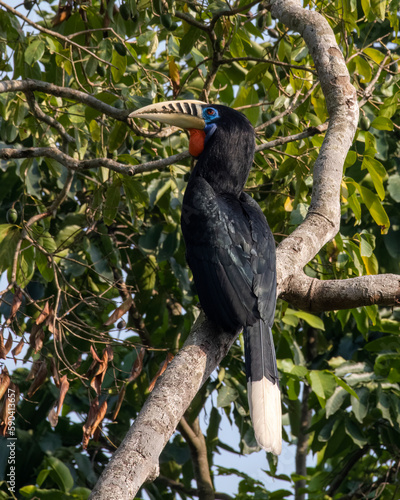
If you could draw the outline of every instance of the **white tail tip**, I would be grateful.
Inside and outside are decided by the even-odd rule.
[[[280,455],[282,447],[282,423],[281,394],[278,384],[270,382],[267,378],[263,377],[262,380],[253,382],[249,380],[247,385],[248,389],[248,396],[250,409],[250,413],[257,442],[263,449],[276,455]]]

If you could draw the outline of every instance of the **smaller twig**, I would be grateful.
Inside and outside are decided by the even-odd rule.
[[[316,81],[303,97],[300,102],[297,102],[301,93],[299,89],[294,96],[292,101],[287,109],[280,114],[274,117],[255,128],[257,133],[264,129],[268,126],[279,120],[279,119],[292,113],[296,109],[303,104],[314,91],[319,84],[319,81]]]
[[[240,57],[227,59],[223,59],[219,61],[219,65],[230,64],[234,62],[243,61],[248,61],[260,63],[269,63],[275,66],[279,66],[286,67],[290,69],[293,69],[307,71],[315,75],[317,74],[315,70],[306,66],[300,65],[295,65],[277,60],[271,59],[260,58],[248,56],[244,57]]]
[[[76,143],[75,139],[67,133],[64,127],[58,121],[44,113],[39,106],[36,101],[33,91],[29,90],[26,90],[25,93],[27,100],[29,106],[33,115],[41,121],[56,129],[65,141],[69,143]]]
[[[274,140],[260,144],[260,145],[256,146],[256,152],[262,151],[266,149],[270,149],[287,143],[296,141],[322,133],[326,131],[329,123],[326,122],[322,124],[315,127],[310,127],[304,131],[300,133],[289,136],[284,137],[280,137]]]
[[[382,62],[379,66],[376,73],[369,83],[367,87],[365,88],[363,93],[364,97],[359,101],[359,105],[360,109],[366,102],[368,102],[370,96],[371,96],[376,83],[379,78],[380,75],[385,66],[385,64],[389,56],[385,56],[384,60]]]

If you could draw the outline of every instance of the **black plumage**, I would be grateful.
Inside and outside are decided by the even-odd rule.
[[[261,381],[264,376],[273,384],[279,384],[271,328],[273,323],[276,298],[275,242],[265,217],[257,203],[243,191],[253,161],[255,145],[254,129],[244,115],[227,107],[213,105],[218,112],[219,119],[215,120],[216,128],[198,159],[190,178],[183,199],[181,226],[185,241],[187,261],[192,271],[200,302],[208,318],[224,330],[237,332],[244,327],[246,367],[247,376],[252,382]],[[268,400],[261,403],[268,404]]]
[[[257,441],[263,448],[276,454],[281,453],[281,405],[275,354],[271,329],[274,318],[276,291],[275,242],[265,217],[258,204],[243,191],[253,162],[255,149],[255,135],[253,127],[244,115],[228,107],[187,101],[155,104],[138,111],[134,115],[178,125],[191,130],[191,143],[200,140],[200,144],[193,144],[192,151],[199,151],[197,162],[191,174],[183,199],[181,225],[186,247],[186,257],[192,272],[202,308],[209,319],[222,329],[236,333],[243,329],[245,342],[245,358],[250,410]],[[199,134],[199,129],[205,130]]]

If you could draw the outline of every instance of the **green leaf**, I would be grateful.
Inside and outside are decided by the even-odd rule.
[[[319,317],[307,312],[303,311],[298,311],[290,310],[291,315],[292,314],[300,319],[302,319],[312,327],[317,329],[324,330],[325,330],[324,324],[323,320]]]
[[[179,52],[179,56],[182,57],[185,55],[189,54],[192,49],[194,45],[199,39],[202,33],[202,31],[194,26],[190,26],[190,28],[186,34],[185,34],[181,40],[180,45]]]
[[[377,401],[376,406],[381,412],[383,418],[387,420],[393,425],[392,416],[391,418],[390,409],[390,398],[388,394],[383,390],[380,388],[378,388],[377,393]]]
[[[18,260],[17,275],[17,281],[18,285],[22,288],[26,287],[31,280],[33,276],[35,269],[35,249],[31,244],[26,241],[22,242],[20,256]]]
[[[384,60],[385,56],[382,52],[374,48],[370,47],[369,47],[365,49],[364,50],[363,52],[367,55],[378,65]],[[368,15],[367,12],[366,15]]]
[[[358,189],[360,193],[364,203],[367,207],[372,217],[376,223],[380,226],[381,230],[381,234],[386,234],[390,226],[390,221],[387,214],[380,201],[378,197],[371,191],[367,188],[361,185],[358,185]]]
[[[12,225],[8,224],[2,224],[0,227],[0,273],[12,267],[15,252],[18,241],[20,237],[20,231],[17,226]]]
[[[356,65],[357,71],[362,78],[364,84],[370,82],[372,75],[371,69],[369,64],[364,58],[360,56],[356,56],[354,59]]]
[[[40,39],[35,39],[30,43],[25,51],[24,58],[25,58],[25,62],[30,66],[35,62],[40,60],[44,54],[45,46],[44,42]]]
[[[400,349],[400,336],[396,335],[387,335],[372,341],[366,344],[364,348],[369,351],[378,352],[387,352],[396,350]]]
[[[70,471],[66,465],[54,456],[46,457],[46,463],[51,469],[51,477],[56,483],[64,492],[68,492],[74,485],[74,481]]]
[[[371,234],[364,232],[360,234],[360,248],[361,256],[364,257],[371,257],[372,254],[375,247],[375,236]]]
[[[371,8],[372,10],[382,22],[383,21],[385,20],[386,3],[386,0],[370,0]]]
[[[355,391],[342,379],[334,374],[333,375],[333,376],[338,385],[344,389],[351,395],[354,397],[357,397],[357,395]]]
[[[220,412],[214,407],[212,407],[209,419],[209,424],[207,430],[206,440],[208,452],[215,449],[219,440],[218,437],[219,429],[222,418]]]
[[[395,95],[393,96],[388,98],[384,100],[383,105],[379,105],[379,116],[390,118],[396,113],[398,104],[397,103],[398,97],[399,96]]]
[[[290,213],[290,224],[296,226],[302,223],[304,220],[308,212],[309,207],[310,206],[304,203],[299,203],[296,208]]]
[[[121,55],[115,50],[113,50],[112,54],[112,58],[111,62],[113,66],[111,68],[111,73],[113,78],[116,83],[118,83],[124,75],[126,69],[127,63],[127,56],[125,55]]]
[[[230,46],[230,51],[233,57],[236,58],[245,56],[244,48],[241,37],[240,37],[237,32],[233,37]]]
[[[376,129],[379,130],[383,130],[392,131],[394,127],[393,123],[391,119],[383,116],[379,116],[372,121],[371,126]]]
[[[364,419],[368,414],[369,398],[370,392],[367,387],[360,387],[355,389],[357,397],[351,395],[351,402],[353,411],[356,418],[360,423],[363,423]]]
[[[396,173],[396,174],[390,176],[388,182],[388,186],[387,184],[388,191],[393,200],[397,202],[398,203],[400,203],[400,174]]]
[[[47,256],[38,250],[37,249],[36,258],[36,263],[40,273],[47,282],[51,282],[54,278],[54,271],[51,263],[48,259]]]
[[[96,243],[86,236],[84,239],[84,247],[93,265],[94,269],[98,274],[101,281],[113,281],[113,274],[108,261]]]
[[[326,418],[328,418],[335,413],[340,409],[348,394],[347,390],[340,386],[335,388],[335,390],[332,396],[327,400],[325,409],[326,413]]]
[[[353,421],[349,419],[345,419],[345,430],[347,435],[350,436],[354,443],[360,448],[361,448],[366,445],[368,441],[362,432],[359,428]]]
[[[217,401],[217,406],[220,407],[224,407],[228,406],[237,399],[239,394],[238,393],[236,389],[225,385],[224,384],[218,392]]]
[[[312,370],[308,373],[307,378],[309,379],[312,389],[319,398],[324,400],[333,392],[335,385],[335,380],[333,374],[326,371]]]

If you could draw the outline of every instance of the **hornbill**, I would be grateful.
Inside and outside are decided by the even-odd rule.
[[[181,225],[186,247],[186,258],[192,273],[201,305],[207,317],[219,328],[234,333],[244,330],[245,362],[250,412],[257,442],[264,449],[278,455],[281,451],[281,402],[276,361],[271,328],[273,324],[276,300],[276,264],[274,239],[262,210],[252,197],[243,192],[254,158],[255,148],[255,132],[251,124],[243,114],[228,107],[187,100],[163,102],[147,106],[131,113],[130,117],[156,121],[184,128],[190,132],[189,151],[197,160],[188,182],[183,199]]]

